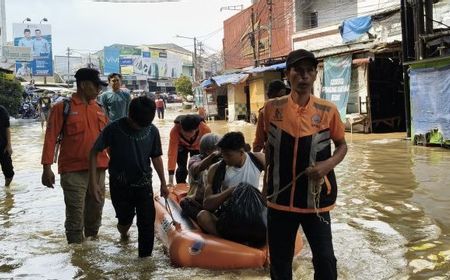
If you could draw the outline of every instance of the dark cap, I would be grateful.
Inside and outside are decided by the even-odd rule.
[[[91,81],[99,85],[106,86],[109,84],[105,82],[100,79],[98,71],[92,68],[81,68],[76,72],[75,77],[77,82],[82,81]]]
[[[313,53],[303,49],[300,49],[290,52],[286,60],[286,69],[288,69],[298,62],[302,60],[311,60],[317,67],[318,62]]]

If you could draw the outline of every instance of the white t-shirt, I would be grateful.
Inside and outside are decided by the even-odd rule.
[[[230,187],[234,187],[242,183],[247,183],[257,188],[259,187],[259,180],[261,172],[258,168],[253,162],[247,153],[244,154],[246,158],[243,166],[239,168],[231,166],[227,166],[226,169],[225,177],[222,183],[222,191]]]

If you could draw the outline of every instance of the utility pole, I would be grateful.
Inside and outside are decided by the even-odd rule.
[[[425,10],[426,18],[425,23],[426,21],[425,28],[426,34],[432,34],[433,32],[433,1],[429,0],[426,0],[425,3]]]
[[[269,33],[269,41],[268,39],[269,47],[268,45],[269,51],[269,59],[273,58],[272,57],[272,31],[273,11],[272,7],[273,3],[272,0],[267,0],[267,3],[269,7],[269,21],[268,25]]]
[[[415,32],[416,52],[416,59],[419,60],[425,58],[424,51],[424,45],[423,40],[420,36],[424,34],[424,9],[423,0],[416,0],[415,3],[414,7],[415,13],[415,29],[414,27]]]
[[[250,43],[252,47],[253,51],[253,55],[255,67],[257,67],[259,64],[257,59],[256,48],[255,28],[254,26],[255,16],[253,7],[252,6],[251,13],[251,23],[252,31],[250,35]]]
[[[193,38],[194,42],[194,56],[193,60],[194,66],[194,81],[197,81],[198,79],[198,71],[197,54],[197,41],[196,37]]]
[[[0,44],[1,52],[1,62],[3,63],[4,58],[3,55],[3,46],[7,45],[6,44],[6,17],[5,4],[5,0],[0,0],[0,30],[1,46]]]
[[[193,77],[194,81],[197,81],[198,79],[197,60],[197,38],[195,37],[189,37],[177,35],[174,37],[181,38],[190,39],[194,41],[194,45],[193,62],[194,70]]]
[[[67,50],[67,77],[66,81],[68,86],[69,86],[70,68],[70,47],[68,47]]]

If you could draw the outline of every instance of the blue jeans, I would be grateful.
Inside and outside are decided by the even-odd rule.
[[[315,280],[330,280],[337,279],[336,259],[334,253],[332,241],[330,218],[329,212],[319,213],[328,223],[328,224],[320,220],[316,214],[304,214],[281,211],[269,208],[268,211],[268,235],[270,254],[270,260],[271,264],[270,269],[271,279],[282,280],[292,279],[292,262],[294,254],[295,239],[299,225],[301,225],[312,251],[313,259],[312,259],[315,272],[314,277]]]

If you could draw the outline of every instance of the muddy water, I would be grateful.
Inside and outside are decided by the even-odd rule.
[[[343,163],[336,169],[340,190],[336,209],[332,213],[332,228],[340,279],[450,279],[450,183],[450,151],[438,148],[413,147],[398,134],[372,137],[348,137],[349,152]],[[88,241],[81,245],[68,246],[64,234],[64,206],[61,188],[47,189],[40,184],[41,168],[39,163],[44,133],[38,123],[17,123],[12,127],[16,176],[10,189],[0,188],[0,279],[177,279],[205,279],[209,278],[230,279],[269,279],[267,270],[214,271],[171,267],[160,243],[156,241],[153,258],[143,260],[137,259],[137,232],[134,225],[131,231],[131,241],[127,244],[119,243],[115,225],[114,212],[108,197],[104,209],[103,224],[98,241]],[[243,131],[249,143],[253,140],[254,126],[241,122],[229,124],[217,121],[209,123],[214,132],[221,133],[236,130]],[[311,255],[308,246],[294,263],[296,279],[312,279]],[[168,120],[154,121],[160,130],[165,151],[167,151],[168,137],[173,117],[178,113],[174,110],[168,112]],[[155,178],[155,191],[159,185]]]

